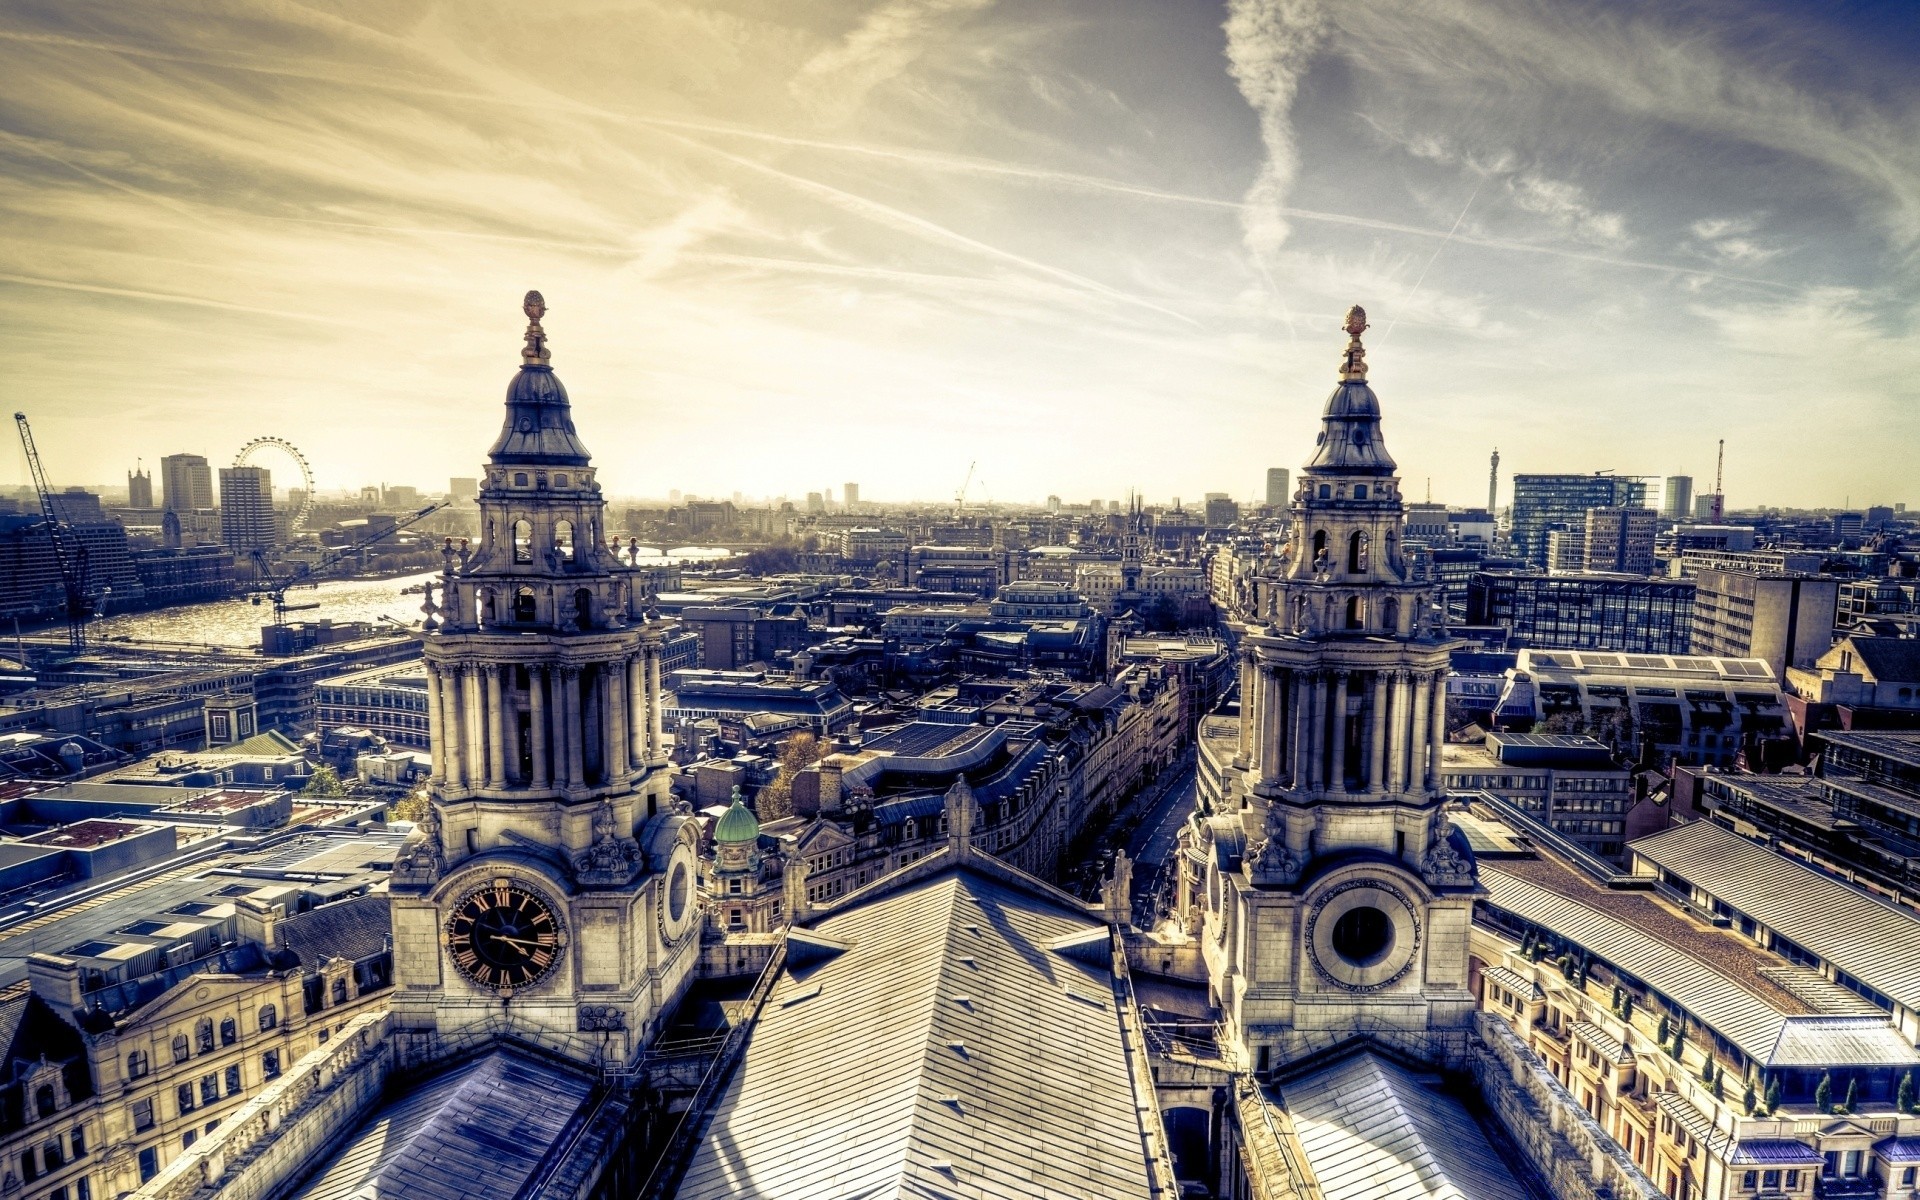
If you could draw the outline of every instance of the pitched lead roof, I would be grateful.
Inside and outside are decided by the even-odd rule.
[[[760,1200],[931,1195],[979,1200],[1036,1196],[1145,1197],[1151,1195],[1139,1111],[1154,1112],[1152,1096],[1136,1099],[1108,971],[1055,948],[1100,929],[1097,921],[963,868],[828,917],[812,931],[846,946],[843,952],[778,980],[677,1195],[687,1200],[750,1196]]]
[[[1920,920],[1867,894],[1817,872],[1708,821],[1694,821],[1630,843],[1630,851],[1689,882],[1910,1009],[1920,1010]]]

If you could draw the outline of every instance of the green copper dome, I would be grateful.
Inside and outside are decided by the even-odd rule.
[[[733,792],[731,805],[716,823],[713,835],[715,843],[751,843],[757,841],[760,833],[760,825],[754,814],[743,802],[740,790],[736,787]]]

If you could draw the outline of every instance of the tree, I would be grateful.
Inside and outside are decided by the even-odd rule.
[[[1671,1057],[1677,1062],[1683,1061],[1683,1054],[1685,1046],[1686,1034],[1683,1029],[1675,1033],[1670,1051]]]
[[[1663,1014],[1659,1021],[1657,1029],[1656,1040],[1664,1047],[1672,1033],[1671,1022],[1667,1015]]]
[[[1623,996],[1621,1012],[1622,1019],[1630,1022],[1633,1013],[1634,1003],[1634,998],[1632,994],[1628,993]]]
[[[790,736],[782,747],[778,772],[774,780],[759,792],[755,806],[759,820],[765,822],[791,815],[793,811],[792,796],[793,781],[798,773],[824,757],[826,746],[813,733],[801,732]]]
[[[388,811],[388,819],[418,823],[426,816],[430,803],[427,791],[422,788],[395,802]]]
[[[314,770],[300,794],[305,797],[324,798],[335,798],[344,797],[348,792],[335,769],[329,765],[322,764]]]
[[[1778,1109],[1781,1102],[1781,1095],[1780,1086],[1776,1076],[1768,1080],[1765,1092],[1765,1102],[1767,1111],[1769,1115]]]
[[[1858,1076],[1849,1077],[1843,1105],[1843,1111],[1852,1112],[1857,1102],[1858,1084]]]
[[[1573,958],[1570,953],[1563,953],[1558,960],[1558,965],[1565,979],[1572,982],[1575,972],[1575,966]]]
[[[1896,1100],[1896,1110],[1903,1113],[1916,1113],[1916,1086],[1913,1071],[1908,1071],[1902,1078],[1898,1090]]]
[[[1745,1088],[1742,1099],[1743,1108],[1746,1115],[1753,1116],[1758,1103],[1754,1087],[1749,1080]]]
[[[1832,1090],[1832,1084],[1830,1072],[1823,1072],[1816,1088],[1814,1099],[1817,1110],[1824,1115],[1833,1113]]]

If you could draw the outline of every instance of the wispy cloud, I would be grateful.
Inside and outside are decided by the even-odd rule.
[[[1283,245],[1291,231],[1284,210],[1301,162],[1291,121],[1291,109],[1309,63],[1324,37],[1327,23],[1318,0],[1231,0],[1226,28],[1229,72],[1257,116],[1265,158],[1248,193],[1242,217],[1247,246],[1258,257],[1270,256]]]

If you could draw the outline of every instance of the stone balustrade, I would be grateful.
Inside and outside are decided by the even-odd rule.
[[[215,1131],[204,1137],[131,1195],[134,1200],[258,1200],[273,1193],[295,1173],[311,1165],[316,1153],[355,1125],[365,1110],[381,1096],[392,1061],[388,1043],[388,1013],[383,1009],[359,1014],[326,1044],[308,1053]]]

